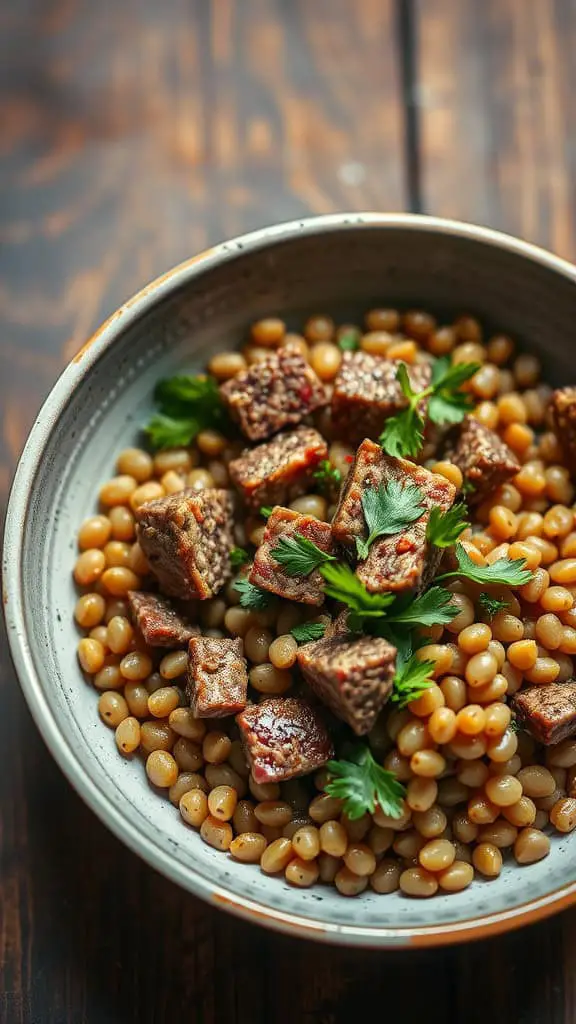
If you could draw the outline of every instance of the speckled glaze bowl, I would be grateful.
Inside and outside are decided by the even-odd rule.
[[[180,265],[144,289],[115,313],[82,349],[61,376],[37,418],[20,461],[9,504],[3,560],[4,604],[12,653],[24,693],[43,738],[74,787],[111,830],[136,853],[181,886],[217,906],[290,934],[338,943],[381,947],[443,944],[483,936],[534,921],[576,901],[576,837],[553,838],[551,856],[532,867],[507,866],[496,882],[477,881],[462,893],[417,902],[398,894],[382,897],[369,892],[350,900],[325,886],[300,891],[215,851],[184,825],[174,807],[150,790],[140,761],[120,758],[111,732],[98,720],[95,691],[85,683],[76,660],[77,633],[72,616],[75,594],[71,577],[77,526],[93,509],[98,484],[112,475],[115,453],[138,438],[139,426],[149,417],[154,381],[175,371],[202,367],[213,352],[239,344],[250,321],[279,312],[294,328],[308,312],[328,311],[348,318],[377,304],[418,306],[448,313],[473,312],[495,328],[509,332],[543,358],[547,377],[554,382],[576,382],[576,363],[572,343],[576,296],[576,270],[559,258],[508,236],[470,225],[407,215],[354,214],[323,217],[267,228],[216,247]]]

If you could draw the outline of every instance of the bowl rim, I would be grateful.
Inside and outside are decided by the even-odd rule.
[[[371,948],[436,946],[486,937],[531,923],[571,906],[576,900],[576,881],[513,908],[459,922],[388,928],[316,921],[266,906],[257,900],[240,897],[228,888],[210,882],[195,872],[193,865],[180,865],[134,824],[127,822],[104,795],[61,730],[56,714],[45,698],[32,658],[22,596],[22,566],[25,516],[33,482],[53,428],[75,388],[101,356],[128,327],[168,295],[217,265],[265,247],[275,246],[300,235],[309,236],[364,227],[419,230],[476,241],[517,254],[576,283],[576,268],[565,260],[536,245],[495,230],[465,222],[417,214],[364,212],[311,217],[264,227],[213,246],[160,275],[120,306],[91,336],[63,370],[43,404],[29,434],[17,466],[8,501],[2,559],[2,596],[10,651],[18,679],[35,722],[54,759],[79,795],[101,820],[129,848],[156,870],[194,895],[241,918],[295,936],[337,944]]]

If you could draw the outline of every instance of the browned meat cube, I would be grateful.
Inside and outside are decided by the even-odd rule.
[[[300,423],[305,416],[328,402],[328,394],[322,383],[295,346],[289,345],[278,350],[265,359],[240,372],[220,387],[220,393],[232,416],[239,424],[245,435],[251,440],[260,440],[269,437],[288,425]]]
[[[246,707],[248,678],[246,661],[243,655],[243,642],[239,639],[197,636],[190,639],[187,690],[193,712],[196,717],[222,717],[236,713]]]
[[[300,514],[288,508],[276,507],[268,519],[262,543],[256,553],[249,577],[250,582],[281,597],[312,605],[320,605],[324,602],[323,580],[318,570],[314,570],[309,576],[291,576],[285,570],[272,556],[271,552],[278,544],[282,538],[288,539],[298,533],[318,546],[323,551],[333,555],[334,547],[330,525],[312,516]]]
[[[367,532],[361,500],[363,492],[368,488],[376,489],[392,480],[407,485],[417,486],[422,492],[423,515],[401,533],[378,539],[371,545],[367,560],[358,563],[357,574],[371,592],[400,591],[414,588],[423,590],[437,570],[441,552],[426,542],[426,531],[431,509],[435,506],[446,512],[451,506],[455,496],[455,487],[445,478],[409,461],[386,455],[378,445],[366,438],[358,448],[354,464],[347,478],[332,525],[334,540],[351,546],[357,537],[366,538]]]
[[[538,742],[546,745],[555,744],[568,737],[576,734],[576,681],[561,683],[554,683],[543,686],[538,685],[525,688],[516,693],[512,702],[515,711],[527,729]]]
[[[560,443],[566,462],[572,473],[576,472],[576,387],[566,387],[554,391],[550,401],[550,409],[554,431]]]
[[[271,440],[252,449],[245,450],[240,457],[229,463],[229,471],[232,480],[241,493],[247,505],[257,510],[261,505],[285,504],[305,492],[319,463],[328,457],[327,441],[312,427],[301,426],[292,431],[280,434]]]
[[[366,437],[378,438],[386,420],[400,411],[408,404],[395,375],[401,362],[371,355],[362,351],[344,353],[341,367],[335,379],[331,405],[334,428],[338,435],[354,443]],[[428,363],[407,367],[411,385],[415,391],[424,390],[431,382],[431,368]]]
[[[247,707],[236,719],[251,772],[255,783],[278,782],[310,773],[324,765],[333,755],[332,743],[320,711],[301,698],[289,697],[285,698],[272,698]]]
[[[200,633],[199,627],[191,624],[173,605],[170,601],[157,594],[141,591],[129,591],[128,596],[133,621],[148,645],[154,647],[180,647],[185,646],[191,637]]]
[[[330,708],[335,715],[347,723],[358,736],[369,732],[391,692],[395,670],[396,649],[381,637],[363,636],[337,632],[328,637],[305,644],[298,651],[298,663],[306,681],[319,698]]]
[[[449,436],[446,452],[446,456],[459,467],[469,488],[466,496],[469,503],[479,503],[520,470],[520,465],[516,457],[498,435],[480,423],[473,416],[466,416],[458,432],[457,437]]]
[[[208,488],[202,491],[186,490],[142,505],[136,513],[138,538],[152,571],[157,578],[161,589],[167,595],[187,600],[195,598],[205,599],[213,597],[223,585],[231,572],[229,553],[234,544],[233,534],[232,495],[228,490]]]

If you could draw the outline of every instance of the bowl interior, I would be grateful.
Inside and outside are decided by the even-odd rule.
[[[530,259],[512,247],[508,249],[421,221],[404,227],[388,223],[363,224],[356,220],[298,226],[220,247],[212,259],[175,274],[107,331],[116,333],[114,344],[106,346],[106,335],[63,377],[40,415],[20,469],[11,504],[6,555],[7,616],[15,658],[39,726],[67,774],[104,820],[126,841],[162,871],[193,891],[261,918],[272,913],[276,924],[346,942],[402,943],[429,928],[443,927],[448,941],[452,926],[515,908],[576,882],[576,859],[567,855],[570,838],[554,839],[550,857],[526,870],[508,865],[497,882],[477,882],[463,893],[422,902],[369,893],[350,901],[325,886],[302,892],[214,851],[183,825],[176,809],[149,788],[140,761],[120,758],[111,732],[98,720],[95,691],[83,680],[75,656],[78,634],[71,615],[76,597],[71,577],[77,526],[94,509],[98,485],[112,474],[116,452],[139,439],[139,429],[150,413],[152,388],[158,378],[179,370],[200,369],[213,352],[239,344],[250,321],[267,314],[282,314],[295,329],[305,313],[325,311],[349,318],[376,304],[424,307],[451,314],[469,310],[485,319],[489,327],[510,333],[543,358],[548,380],[569,382],[573,357],[568,343],[576,304],[576,286],[569,274]]]

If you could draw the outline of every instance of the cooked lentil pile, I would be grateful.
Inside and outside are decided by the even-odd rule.
[[[497,878],[506,857],[523,866],[549,853],[551,833],[576,829],[576,605],[576,509],[570,469],[576,467],[576,389],[553,390],[541,380],[539,359],[516,350],[508,335],[487,336],[471,315],[441,326],[429,312],[371,309],[360,327],[315,315],[294,335],[279,318],[256,322],[242,351],[215,354],[204,377],[175,377],[157,386],[158,412],[147,428],[147,448],[127,448],[117,456],[116,475],[99,489],[99,511],[80,526],[74,578],[81,592],[75,608],[80,666],[98,692],[98,710],[123,757],[141,756],[149,782],[208,844],[300,888],[323,882],[352,897],[367,889],[416,897],[461,891],[477,877]]]

